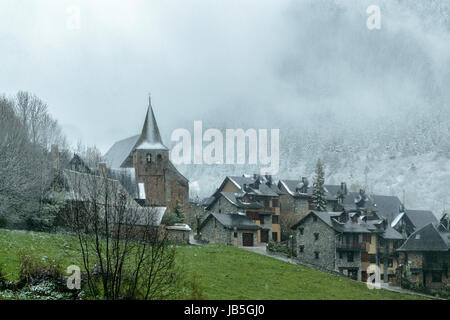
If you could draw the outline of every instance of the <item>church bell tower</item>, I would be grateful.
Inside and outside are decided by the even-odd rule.
[[[147,205],[162,206],[167,206],[166,173],[169,166],[169,151],[162,141],[151,103],[151,99],[149,96],[149,104],[143,128],[140,136],[133,151],[133,166],[135,169],[136,179],[138,183],[144,183],[146,202]]]

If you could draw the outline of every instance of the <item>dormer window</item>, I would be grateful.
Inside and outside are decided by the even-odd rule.
[[[152,161],[152,157],[151,153],[147,153],[146,158],[147,165],[148,163],[149,165]]]

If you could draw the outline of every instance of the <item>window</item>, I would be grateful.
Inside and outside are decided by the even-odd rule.
[[[315,259],[319,259],[319,252],[315,251],[317,252],[314,252],[315,256]]]
[[[314,237],[316,241],[319,239],[319,233],[314,233]]]
[[[369,262],[372,263],[376,263],[376,254],[368,254]]]
[[[220,209],[217,211],[220,213],[222,213],[222,210]]]
[[[371,242],[371,235],[369,234],[364,233],[363,236],[363,241],[370,244]]]
[[[260,225],[264,225],[264,216],[262,215],[259,216],[260,224]]]
[[[302,227],[303,228],[299,228],[300,234],[301,235],[305,234],[304,233],[304,228]]]
[[[343,259],[343,254],[340,250],[339,255],[339,259]]]
[[[393,267],[393,259],[388,259],[388,267]]]
[[[279,199],[272,199],[272,207],[279,207]]]
[[[159,162],[162,158],[162,155],[160,154],[157,155],[157,159]]]
[[[317,217],[315,214],[313,217],[313,221],[316,222],[317,222]]]
[[[272,232],[272,240],[274,241],[278,241],[278,233],[276,232]]]
[[[272,218],[272,224],[279,224],[279,216],[277,215],[273,215]]]
[[[436,271],[432,272],[432,282],[442,282],[442,275],[440,271]]]
[[[238,233],[236,232],[234,232],[234,238],[237,238],[238,237]]]
[[[348,252],[347,255],[347,262],[354,262],[354,253],[352,252]]]
[[[265,199],[264,202],[264,207],[266,208],[270,207],[270,200],[269,199]]]
[[[380,239],[379,242],[380,246],[384,246],[385,244],[385,240],[382,238],[378,238]]]
[[[302,253],[304,252],[304,245],[300,245],[299,248],[299,252]]]
[[[152,157],[151,153],[147,153],[146,156],[146,160],[147,164],[150,164],[152,161]]]

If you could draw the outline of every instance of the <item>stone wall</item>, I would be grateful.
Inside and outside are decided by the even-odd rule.
[[[165,229],[167,230],[168,240],[172,242],[179,243],[184,243],[188,244],[189,242],[189,238],[190,232],[188,231],[179,230],[171,229]]]
[[[241,210],[234,205],[221,195],[220,195],[219,199],[213,204],[209,211],[215,213],[236,213],[240,211],[242,212],[245,210],[241,209]]]
[[[133,165],[135,169],[137,182],[143,182],[145,185],[146,203],[152,205],[167,206],[169,210],[173,210],[178,203],[183,207],[188,204],[189,196],[189,185],[185,178],[174,168],[169,159],[169,155],[167,150],[137,150],[133,155]],[[147,164],[147,155],[151,154],[151,162]]]
[[[211,243],[219,243],[228,245],[232,245],[233,241],[232,237],[233,233],[232,230],[227,229],[221,224],[212,216],[206,223],[201,230],[202,236],[202,240],[205,240]]]
[[[302,224],[298,226],[296,238],[297,248],[297,258],[302,261],[320,266],[328,270],[334,270],[335,248],[335,233],[333,229],[326,224],[318,217],[316,223],[311,215],[304,220]],[[318,240],[315,240],[314,233],[320,234]],[[300,253],[300,246],[304,245],[304,251]],[[301,227],[304,231],[302,236],[299,231]],[[319,257],[316,259],[315,252],[319,252]]]

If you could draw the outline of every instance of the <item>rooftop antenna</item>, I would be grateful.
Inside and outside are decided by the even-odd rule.
[[[149,102],[149,106],[151,106],[151,92],[149,92],[148,95]]]

